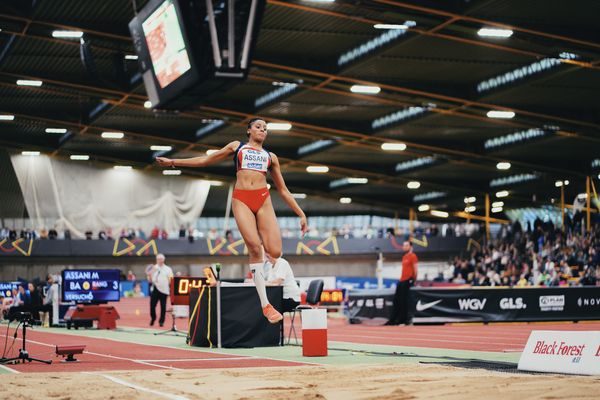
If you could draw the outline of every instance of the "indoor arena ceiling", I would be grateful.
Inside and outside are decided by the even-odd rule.
[[[92,162],[107,162],[151,169],[155,153],[150,145],[173,146],[167,157],[192,157],[245,137],[245,124],[251,116],[292,124],[291,130],[270,130],[267,147],[278,155],[287,184],[293,193],[306,193],[308,199],[334,198],[339,212],[369,210],[390,214],[428,203],[433,210],[463,211],[465,197],[475,196],[476,214],[482,215],[484,193],[497,202],[496,192],[508,190],[503,209],[549,204],[561,197],[555,181],[569,181],[565,195],[568,202],[585,190],[585,176],[597,177],[600,170],[600,33],[598,27],[599,1],[566,2],[562,0],[496,0],[402,1],[382,0],[290,1],[268,0],[248,80],[214,95],[191,111],[170,114],[145,108],[146,95],[135,60],[125,59],[134,52],[127,25],[134,15],[133,3],[123,0],[1,0],[0,5],[0,115],[15,115],[14,120],[0,120],[0,144],[12,151],[35,150],[66,159],[75,154],[89,155]],[[96,69],[94,75],[82,65],[79,40],[52,38],[53,30],[81,30],[91,46]],[[233,180],[231,162],[205,169],[183,173],[226,182]],[[480,28],[511,29],[512,36],[503,38],[480,36]],[[378,86],[379,94],[352,93],[352,85]],[[121,131],[126,135],[121,140],[101,138],[104,131]],[[504,111],[515,114],[512,118],[489,118],[489,111]],[[41,87],[17,85],[17,80],[42,80]],[[308,173],[307,166],[328,166],[328,173]],[[375,29],[376,24],[404,25],[406,29]],[[405,150],[382,150],[383,143],[393,143]],[[350,206],[337,203],[342,196],[352,198]],[[508,170],[497,169],[500,162],[511,164]],[[406,187],[412,181],[421,184],[416,189]],[[48,134],[46,128],[66,129]],[[138,10],[147,2],[137,0]],[[491,215],[504,218],[502,211]]]

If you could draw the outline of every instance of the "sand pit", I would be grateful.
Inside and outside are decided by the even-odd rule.
[[[180,399],[326,399],[338,400],[359,399],[421,399],[442,398],[446,400],[458,400],[482,398],[491,399],[557,399],[564,398],[597,399],[600,392],[600,377],[516,374],[467,369],[436,365],[406,365],[356,366],[338,367],[306,367],[194,370],[109,372],[95,373],[70,373],[5,375],[1,376],[0,398],[40,400],[45,399],[76,400],[81,399],[117,399],[121,400]],[[109,377],[120,382],[111,381]]]

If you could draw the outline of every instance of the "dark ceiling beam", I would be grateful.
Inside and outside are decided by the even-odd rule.
[[[567,36],[554,34],[547,32],[521,27],[514,25],[509,25],[497,22],[454,13],[433,8],[394,0],[373,0],[374,2],[411,10],[428,14],[452,18],[456,18],[460,20],[502,28],[516,31],[546,38],[568,42],[593,48],[600,49],[600,43],[596,43],[574,38]]]
[[[389,185],[403,188],[411,179],[387,175],[366,170],[343,167],[325,163],[319,163],[329,167],[330,170],[329,175],[340,177],[357,176],[370,178],[372,184]],[[213,147],[190,142],[185,140],[169,138],[137,132],[122,130],[126,135],[143,139],[160,140],[164,142],[180,144],[186,145],[201,146],[205,148]],[[76,127],[79,129],[87,129],[92,128],[85,124],[47,118],[29,114],[14,113],[15,117],[53,123],[60,123],[64,125]],[[306,167],[315,164],[300,160],[278,157],[282,163],[288,169],[304,172]],[[423,185],[429,186],[433,189],[451,190],[455,192],[466,193],[471,193],[474,191],[467,188],[461,188],[458,186],[454,186],[439,184],[431,184],[425,181],[421,181]],[[96,126],[94,127],[101,130],[109,130],[111,128]]]
[[[518,49],[493,43],[485,42],[446,34],[442,34],[435,31],[432,32],[416,27],[409,29],[420,34],[444,39],[457,42],[495,49],[495,50],[513,53],[531,57],[535,59],[545,57],[548,55],[535,52]],[[303,10],[304,11],[326,15],[372,25],[376,23],[384,23],[388,21],[379,21],[363,18],[319,8],[289,3],[277,0],[268,0],[269,4],[285,7]],[[454,18],[456,22],[460,20],[465,20],[470,17],[449,12],[442,12],[437,14],[428,13],[449,18]],[[592,63],[588,63],[578,62],[585,68],[600,69]],[[505,25],[497,23],[489,22],[491,25],[507,27]],[[386,1],[374,0],[374,1],[386,4]],[[425,7],[414,6],[414,7],[429,10]],[[399,3],[397,2],[388,2],[391,3]]]
[[[423,97],[428,99],[448,102],[470,107],[476,107],[482,110],[496,110],[513,111],[521,115],[541,120],[545,122],[569,123],[576,126],[582,126],[600,129],[600,124],[566,118],[554,115],[549,115],[537,112],[511,107],[494,104],[431,92],[378,82],[369,81],[365,80],[331,74],[321,71],[312,70],[258,60],[254,60],[253,64],[267,68],[282,70],[324,78],[334,78],[336,81],[375,86],[379,86],[383,89],[404,94]]]
[[[539,165],[533,165],[529,163],[511,160],[504,157],[495,157],[486,155],[455,150],[439,148],[431,146],[425,146],[436,150],[429,150],[439,154],[451,154],[455,156],[449,162],[460,164],[464,166],[480,168],[486,167],[477,163],[478,160],[493,160],[494,162],[509,161],[513,166],[517,166],[528,171],[536,171],[545,172],[561,176],[586,176],[581,172],[576,172],[568,170],[562,170],[547,166]],[[329,132],[334,135],[348,135],[352,137],[361,136],[365,136],[355,132],[347,131],[331,128],[325,128],[301,122],[292,121],[288,121],[298,127],[311,130],[319,130]],[[213,112],[245,118],[252,116],[238,111],[205,106],[201,106],[200,109]],[[452,186],[433,184],[432,187],[439,186],[437,187],[445,186],[444,190],[451,190]],[[402,181],[407,182],[411,180],[407,178]],[[375,137],[369,137],[372,139],[379,139]],[[488,167],[487,170],[496,169]],[[405,142],[410,147],[409,142]],[[470,160],[464,160],[465,157]],[[298,159],[294,162],[300,162]],[[423,145],[415,145],[423,147]]]
[[[489,160],[494,162],[505,161],[511,162],[515,165],[527,170],[539,170],[562,175],[578,174],[571,171],[565,171],[542,165],[536,165],[490,156],[433,146],[429,146],[403,141],[410,147],[430,153],[454,156],[449,162],[458,163],[469,163],[474,168],[480,168],[493,169],[493,166],[483,166],[477,161],[482,160]],[[324,127],[300,122],[292,122],[297,126],[312,132],[320,132],[319,137],[309,133],[294,132],[295,135],[312,139],[329,139],[332,135],[342,137],[340,143],[351,146],[357,146],[379,151],[380,144],[387,141],[386,139],[350,131]],[[246,120],[255,115],[253,114],[218,108],[201,106],[200,110],[207,111],[211,114],[234,116]],[[121,100],[105,100],[110,103],[135,108],[141,109],[144,107],[125,103],[123,100],[128,93],[110,89],[110,94],[123,94]],[[197,119],[206,118],[206,116],[201,116],[194,113],[184,112],[179,115]],[[78,123],[80,131],[85,132],[94,126],[88,124]],[[199,143],[193,143],[186,141],[180,141],[180,144],[186,144],[188,150],[192,149]],[[136,133],[153,139],[166,140],[163,136],[158,136]],[[94,90],[98,88],[82,85],[75,85],[75,87],[83,87],[89,90]],[[43,90],[48,91],[53,89],[28,88],[28,90]],[[59,80],[52,83],[61,85]],[[96,126],[97,129],[110,129],[100,127]],[[415,156],[423,155],[414,152]],[[473,161],[464,160],[465,157]],[[73,83],[66,86],[72,87]],[[239,124],[243,126],[243,121]],[[411,153],[403,153],[408,155]]]
[[[378,21],[369,20],[364,18],[351,16],[322,9],[295,4],[282,2],[277,0],[268,0],[269,3],[282,6],[302,9],[306,11],[322,13],[333,16],[354,20],[358,22],[367,23],[371,24]],[[445,96],[425,91],[403,88],[409,92],[411,92],[415,95],[432,96],[441,100],[445,97],[452,101],[461,103],[465,105],[473,105],[482,106],[475,102],[451,96]],[[565,122],[576,124],[581,121],[573,120],[565,121],[565,118],[555,117],[532,112],[528,112],[525,110],[517,110],[520,114],[533,116],[531,117],[544,118],[559,119]],[[59,43],[80,46],[75,42],[35,36],[36,38]],[[323,73],[324,77],[336,80],[344,80],[357,81],[354,83],[359,83],[364,81],[355,80],[351,78],[337,77],[336,75]],[[496,106],[484,103],[483,107],[494,107],[494,109],[510,109],[506,107]],[[61,25],[63,29],[79,29],[81,28],[71,26]],[[600,69],[600,66],[597,66],[593,63],[582,63],[589,64]],[[569,63],[577,64],[576,60],[569,60]],[[368,82],[364,84],[382,85],[372,82]],[[591,124],[595,128],[600,127],[600,125]],[[95,34],[101,35],[101,32],[96,31]],[[121,36],[120,39],[125,40],[126,37]],[[118,51],[113,49],[107,49],[110,51]],[[253,63],[259,65],[255,60]],[[28,34],[27,37],[34,37]],[[454,18],[454,14],[449,17]],[[272,63],[270,65],[278,65]]]
[[[60,24],[40,20],[17,16],[9,14],[0,13],[0,18],[6,19],[23,23],[27,25],[35,25],[58,29],[61,30],[77,30],[92,35],[125,42],[132,43],[132,40],[130,36],[125,36],[102,31],[100,31],[84,27]]]

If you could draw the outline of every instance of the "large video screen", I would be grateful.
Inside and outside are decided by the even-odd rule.
[[[177,14],[176,8],[174,4],[174,0],[166,0],[142,22],[143,30],[155,75],[160,87],[164,88],[181,76],[191,68],[190,60],[183,36],[182,27]]]
[[[7,298],[11,298],[12,296],[12,290],[18,288],[19,282],[0,282],[0,295],[1,295]]]
[[[92,269],[78,270],[75,269],[71,270],[62,270],[62,293],[63,301],[69,302],[73,301],[77,303],[100,303],[120,300],[120,293],[119,289],[120,279],[120,271],[116,269],[103,269],[105,270]]]

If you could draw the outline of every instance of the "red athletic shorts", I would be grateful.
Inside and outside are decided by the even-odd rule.
[[[248,206],[253,213],[256,214],[270,194],[268,188],[264,186],[264,188],[253,190],[248,190],[234,189],[233,194],[233,198],[237,199],[241,201]]]

